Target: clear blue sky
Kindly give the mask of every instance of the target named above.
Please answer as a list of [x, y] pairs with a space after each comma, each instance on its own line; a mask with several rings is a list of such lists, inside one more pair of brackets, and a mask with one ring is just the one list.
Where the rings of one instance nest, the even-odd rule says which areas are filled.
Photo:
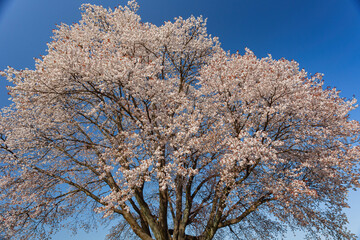
[[[140, 7], [139, 12], [143, 20], [160, 25], [163, 21], [170, 20], [178, 16], [187, 17], [191, 15], [202, 15], [208, 19], [208, 32], [219, 37], [223, 48], [227, 50], [244, 52], [244, 48], [249, 47], [258, 57], [263, 57], [270, 53], [275, 58], [293, 59], [299, 62], [301, 68], [305, 68], [310, 73], [320, 72], [325, 74], [325, 84], [340, 89], [343, 97], [351, 98], [354, 96], [360, 99], [360, 0], [206, 0], [138, 0]], [[5, 69], [8, 65], [18, 69], [27, 68], [34, 68], [34, 58], [45, 54], [46, 45], [49, 41], [56, 24], [77, 22], [80, 18], [79, 6], [83, 3], [94, 3], [109, 7], [126, 4], [125, 0], [104, 0], [100, 1], [66, 0], [57, 1], [43, 0], [0, 0], [0, 70]], [[351, 208], [347, 210], [350, 222], [349, 226], [352, 231], [360, 236], [360, 191], [350, 193], [349, 198]], [[53, 238], [57, 240], [64, 239], [92, 240], [103, 239], [107, 232], [100, 229], [95, 233], [70, 236], [65, 230]], [[0, 79], [0, 108], [9, 104], [6, 88], [7, 83], [4, 79]], [[360, 108], [351, 115], [352, 119], [360, 120]], [[299, 235], [296, 239], [302, 239]]]

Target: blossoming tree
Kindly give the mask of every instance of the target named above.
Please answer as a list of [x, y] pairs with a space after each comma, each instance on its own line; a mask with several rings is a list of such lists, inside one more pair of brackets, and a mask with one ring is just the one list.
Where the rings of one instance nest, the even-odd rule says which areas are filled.
[[35, 70], [17, 70], [9, 68], [3, 73], [13, 85], [8, 89], [14, 104], [2, 110], [0, 120], [0, 230], [10, 238], [43, 238], [62, 227], [92, 227], [91, 215], [103, 214], [103, 221], [113, 220], [117, 223], [108, 238], [174, 240], [197, 239], [206, 240], [229, 235], [251, 239], [269, 239], [285, 232], [288, 228], [304, 230], [314, 238], [321, 236], [337, 239], [350, 239], [354, 237], [346, 228], [347, 220], [341, 209], [347, 206], [346, 199], [348, 189], [359, 187], [358, 178], [359, 147], [354, 144], [359, 138], [360, 123], [349, 119], [349, 111], [355, 108], [355, 100], [342, 99], [336, 89], [325, 89], [320, 75], [310, 76], [293, 61], [258, 58], [248, 49], [244, 55], [228, 53], [221, 49], [218, 39], [206, 34], [206, 22], [201, 18], [177, 19], [159, 26], [141, 22], [136, 12], [138, 5], [133, 0], [126, 6], [112, 10], [93, 5], [83, 5], [82, 21], [70, 26], [63, 24], [54, 31], [53, 41], [49, 43], [47, 55], [37, 60]]

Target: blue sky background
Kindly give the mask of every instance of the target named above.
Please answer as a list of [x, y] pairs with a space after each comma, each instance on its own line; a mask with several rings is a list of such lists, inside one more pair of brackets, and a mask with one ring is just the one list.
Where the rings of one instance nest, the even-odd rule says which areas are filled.
[[[305, 69], [312, 74], [319, 72], [324, 73], [325, 85], [335, 87], [342, 91], [341, 96], [349, 98], [356, 97], [360, 100], [360, 0], [207, 0], [138, 0], [140, 7], [139, 13], [142, 17], [143, 22], [149, 22], [159, 25], [178, 16], [186, 17], [202, 15], [208, 19], [208, 32], [214, 36], [218, 36], [224, 49], [233, 52], [238, 50], [243, 54], [245, 46], [249, 48], [259, 57], [265, 57], [269, 53], [276, 59], [282, 58], [293, 59], [300, 63], [300, 67]], [[69, 24], [76, 22], [80, 19], [80, 7], [82, 3], [91, 3], [100, 4], [106, 7], [113, 7], [126, 4], [125, 0], [104, 0], [100, 1], [66, 0], [57, 1], [43, 0], [0, 0], [0, 71], [11, 65], [15, 69], [34, 68], [34, 58], [46, 54], [46, 43], [49, 42], [56, 24], [63, 22]], [[349, 193], [350, 209], [346, 210], [349, 218], [349, 228], [360, 237], [360, 191]], [[101, 228], [89, 234], [81, 233], [75, 236], [70, 236], [68, 231], [63, 231], [55, 236], [54, 240], [67, 239], [103, 239], [106, 234]], [[5, 86], [9, 84], [1, 77], [0, 82], [0, 108], [10, 104]], [[356, 109], [351, 115], [352, 119], [360, 120], [360, 109]], [[296, 239], [302, 239], [301, 233]], [[292, 235], [287, 239], [294, 239]]]

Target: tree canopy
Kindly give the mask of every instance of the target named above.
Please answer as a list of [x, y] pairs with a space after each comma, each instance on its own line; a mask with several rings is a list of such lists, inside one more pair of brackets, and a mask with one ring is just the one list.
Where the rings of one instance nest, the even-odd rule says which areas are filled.
[[335, 88], [324, 88], [321, 73], [311, 76], [294, 61], [276, 60], [271, 57], [258, 58], [247, 48], [244, 55], [223, 51], [217, 38], [206, 33], [206, 21], [202, 17], [177, 18], [160, 26], [141, 22], [136, 1], [130, 1], [127, 6], [112, 10], [89, 4], [83, 5], [82, 18], [79, 23], [58, 26], [45, 56], [36, 60], [35, 70], [16, 70], [10, 67], [2, 73], [12, 84], [9, 90], [13, 104], [1, 110], [0, 121], [0, 230], [10, 239], [46, 238], [62, 227], [89, 228], [100, 219], [89, 217], [102, 214], [104, 221], [118, 222], [109, 235], [109, 239], [123, 238], [169, 240], [201, 239], [208, 240], [227, 235], [247, 239], [270, 239], [283, 234], [288, 228], [306, 231], [313, 239], [324, 236], [328, 239], [351, 239], [356, 237], [346, 229], [347, 218], [341, 210], [347, 206], [346, 199], [349, 189], [359, 187], [359, 122], [349, 119], [349, 112], [356, 107], [356, 100], [342, 99]]

